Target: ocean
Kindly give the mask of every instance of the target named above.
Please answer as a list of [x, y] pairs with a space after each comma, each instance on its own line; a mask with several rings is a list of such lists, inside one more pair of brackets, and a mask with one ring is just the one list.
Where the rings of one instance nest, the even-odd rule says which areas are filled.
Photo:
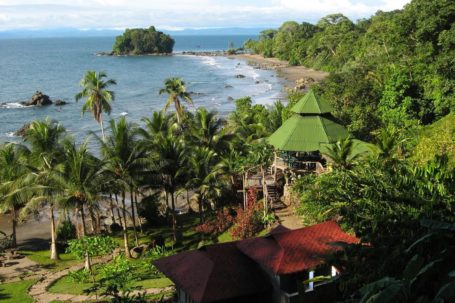
[[[139, 123], [142, 117], [151, 115], [153, 111], [161, 110], [168, 96], [157, 94], [167, 77], [181, 77], [186, 83], [187, 91], [191, 92], [195, 107], [203, 106], [224, 116], [235, 108], [233, 99], [250, 96], [254, 103], [269, 104], [283, 97], [283, 89], [284, 80], [276, 76], [275, 71], [255, 69], [242, 60], [220, 57], [188, 56], [179, 54], [172, 56], [147, 56], [125, 57], [96, 56], [97, 52], [110, 51], [115, 37], [94, 37], [92, 38], [45, 38], [0, 40], [0, 142], [19, 140], [11, 134], [27, 122], [48, 117], [60, 121], [65, 127], [79, 142], [91, 131], [99, 132], [99, 127], [89, 112], [81, 116], [82, 100], [76, 104], [74, 97], [80, 90], [79, 83], [86, 70], [107, 71], [108, 77], [116, 80], [118, 84], [110, 88], [117, 93], [111, 116], [103, 119], [117, 118], [124, 115], [130, 121]], [[248, 38], [257, 38], [253, 36], [176, 36], [174, 52], [226, 50], [231, 42], [236, 47], [241, 46]], [[41, 91], [50, 96], [52, 100], [60, 99], [70, 103], [64, 106], [23, 107], [19, 102], [28, 100], [36, 91]], [[240, 74], [246, 78], [236, 78]]]

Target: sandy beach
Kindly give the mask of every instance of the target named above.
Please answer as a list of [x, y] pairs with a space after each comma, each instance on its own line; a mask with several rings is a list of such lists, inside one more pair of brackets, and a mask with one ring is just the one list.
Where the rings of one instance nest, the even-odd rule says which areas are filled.
[[272, 69], [276, 70], [279, 76], [285, 79], [291, 83], [288, 85], [294, 87], [295, 82], [301, 79], [311, 78], [318, 82], [324, 79], [329, 73], [321, 71], [316, 70], [302, 66], [292, 66], [288, 64], [288, 62], [274, 58], [266, 58], [260, 55], [252, 54], [239, 54], [237, 55], [229, 55], [228, 57], [232, 58], [241, 59], [246, 61], [252, 66], [263, 69]]

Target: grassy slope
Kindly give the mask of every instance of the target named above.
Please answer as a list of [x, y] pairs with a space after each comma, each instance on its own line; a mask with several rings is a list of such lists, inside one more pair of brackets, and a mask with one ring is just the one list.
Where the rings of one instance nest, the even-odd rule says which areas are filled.
[[32, 303], [33, 301], [31, 297], [27, 293], [28, 288], [36, 282], [36, 280], [26, 280], [17, 282], [2, 284], [0, 286], [0, 301], [3, 303]]

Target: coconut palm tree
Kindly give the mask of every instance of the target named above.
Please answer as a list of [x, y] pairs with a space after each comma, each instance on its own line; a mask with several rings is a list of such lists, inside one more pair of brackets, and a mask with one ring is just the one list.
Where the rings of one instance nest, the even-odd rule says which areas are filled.
[[175, 194], [178, 190], [185, 182], [187, 170], [185, 166], [186, 158], [186, 151], [184, 145], [179, 138], [172, 135], [168, 135], [158, 142], [155, 146], [155, 155], [154, 160], [161, 179], [161, 186], [165, 192], [171, 196], [171, 209], [173, 233], [175, 241], [178, 241], [177, 236], [177, 228], [175, 198]]
[[35, 209], [44, 203], [47, 203], [49, 210], [49, 214], [51, 226], [51, 259], [55, 260], [59, 258], [56, 244], [56, 228], [54, 211], [58, 205], [59, 198], [62, 192], [62, 185], [63, 161], [61, 143], [62, 138], [65, 134], [65, 129], [58, 122], [47, 119], [43, 121], [36, 121], [32, 122], [24, 137], [26, 141], [30, 144], [31, 153], [29, 158], [31, 163], [32, 171], [29, 175], [28, 182], [33, 185], [34, 197], [28, 202], [24, 210]]
[[87, 233], [84, 207], [93, 208], [98, 206], [94, 203], [99, 200], [99, 196], [101, 185], [104, 181], [102, 173], [102, 162], [91, 154], [89, 152], [87, 148], [88, 141], [86, 141], [78, 147], [73, 140], [66, 140], [63, 144], [63, 148], [65, 160], [64, 167], [64, 172], [63, 176], [64, 182], [63, 196], [61, 202], [61, 206], [66, 206], [71, 208], [75, 208], [76, 212], [81, 214], [82, 236], [85, 236]]
[[230, 141], [233, 137], [233, 135], [227, 133], [223, 126], [225, 125], [225, 121], [217, 116], [216, 111], [208, 111], [204, 108], [198, 108], [195, 113], [193, 118], [191, 121], [191, 125], [189, 137], [190, 137], [190, 141], [199, 146], [203, 146], [213, 150], [220, 155], [222, 153], [228, 151]]
[[29, 153], [28, 149], [23, 145], [12, 143], [7, 143], [0, 146], [0, 211], [8, 211], [11, 213], [12, 225], [12, 246], [17, 247], [16, 225], [17, 226], [19, 210], [25, 205], [30, 194], [29, 187], [25, 179], [29, 171], [27, 163], [27, 157]]
[[326, 147], [321, 153], [329, 158], [333, 163], [334, 168], [350, 169], [365, 155], [366, 151], [360, 151], [356, 150], [357, 144], [354, 140], [349, 137], [345, 139], [337, 141], [337, 142]]
[[153, 145], [159, 141], [164, 137], [173, 132], [176, 128], [174, 125], [174, 119], [169, 115], [167, 115], [161, 111], [153, 113], [151, 118], [144, 117], [141, 121], [145, 124], [144, 128], [139, 129], [139, 133], [143, 138], [143, 144], [147, 145], [147, 148], [153, 149]]
[[159, 94], [167, 93], [169, 97], [163, 109], [164, 113], [168, 109], [171, 104], [174, 104], [175, 108], [175, 112], [178, 124], [180, 124], [184, 115], [184, 108], [181, 101], [186, 101], [188, 104], [193, 105], [193, 102], [190, 95], [186, 90], [185, 83], [179, 78], [169, 78], [164, 81], [165, 87], [159, 90]]
[[82, 115], [87, 111], [91, 111], [96, 121], [100, 124], [103, 140], [105, 139], [102, 115], [104, 113], [110, 114], [112, 109], [111, 102], [115, 99], [115, 95], [113, 91], [108, 90], [108, 87], [116, 84], [116, 81], [112, 79], [104, 80], [107, 76], [106, 72], [87, 71], [80, 83], [80, 85], [83, 89], [75, 97], [76, 101], [86, 97], [86, 101], [82, 108]]
[[[106, 164], [106, 168], [112, 175], [119, 188], [121, 195], [123, 218], [123, 228], [125, 251], [126, 255], [130, 258], [127, 229], [126, 214], [127, 213], [125, 200], [127, 191], [132, 194], [135, 190], [137, 186], [137, 176], [139, 172], [145, 170], [148, 165], [148, 158], [145, 150], [138, 140], [138, 130], [137, 126], [127, 122], [125, 117], [121, 117], [116, 123], [115, 119], [110, 121], [110, 128], [111, 134], [104, 140], [97, 137], [101, 145], [101, 150]], [[131, 199], [131, 210], [133, 225], [133, 230], [137, 240], [135, 215], [133, 199]]]
[[198, 202], [201, 225], [204, 220], [204, 207], [209, 198], [220, 195], [221, 191], [221, 186], [222, 168], [221, 164], [217, 159], [217, 155], [214, 151], [207, 147], [194, 147], [191, 151], [188, 161], [190, 170], [190, 178], [186, 185], [193, 189], [194, 189]]

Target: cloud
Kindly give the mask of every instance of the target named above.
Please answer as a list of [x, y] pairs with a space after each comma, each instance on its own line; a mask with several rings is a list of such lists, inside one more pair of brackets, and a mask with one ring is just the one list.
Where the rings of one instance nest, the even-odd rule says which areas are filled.
[[57, 28], [61, 27], [84, 28], [120, 28], [155, 25], [160, 28], [233, 27], [233, 26], [252, 27], [279, 26], [283, 21], [290, 20], [315, 22], [320, 18], [330, 13], [340, 12], [355, 20], [364, 17], [368, 17], [380, 9], [385, 11], [402, 8], [410, 0], [261, 0], [165, 0], [72, 0], [70, 5], [60, 0], [0, 0], [0, 30], [32, 28]]

